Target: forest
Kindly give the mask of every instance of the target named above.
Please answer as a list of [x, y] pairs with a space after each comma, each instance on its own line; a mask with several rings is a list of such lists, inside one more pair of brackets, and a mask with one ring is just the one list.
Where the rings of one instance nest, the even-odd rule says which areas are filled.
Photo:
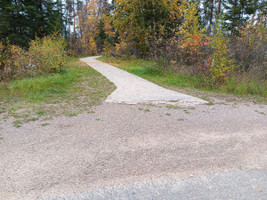
[[148, 70], [156, 75], [177, 74], [196, 77], [198, 81], [196, 85], [213, 90], [225, 86], [230, 93], [234, 91], [239, 83], [246, 89], [245, 94], [256, 94], [266, 98], [267, 65], [266, 61], [267, 43], [267, 31], [266, 22], [267, 3], [263, 0], [114, 0], [110, 1], [104, 0], [0, 0], [0, 82], [48, 73], [59, 73], [64, 67], [66, 56], [77, 57], [95, 55], [115, 56], [121, 59], [141, 59], [154, 61]]

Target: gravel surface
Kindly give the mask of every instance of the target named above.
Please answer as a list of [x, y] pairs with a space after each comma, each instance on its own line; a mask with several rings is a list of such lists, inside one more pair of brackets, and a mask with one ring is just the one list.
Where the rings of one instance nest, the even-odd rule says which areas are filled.
[[147, 103], [151, 103], [156, 104], [160, 103], [182, 105], [191, 105], [209, 103], [204, 100], [181, 93], [164, 88], [123, 70], [117, 68], [110, 65], [94, 59], [99, 57], [90, 57], [81, 59], [81, 60], [108, 78], [112, 82], [116, 85], [117, 89], [107, 98], [106, 102], [113, 103], [124, 103], [128, 104]]
[[[41, 126], [43, 122], [37, 121], [26, 124], [21, 128], [15, 128], [8, 122], [1, 124], [3, 138], [0, 142], [0, 199], [7, 200], [46, 198], [90, 191], [103, 187], [121, 186], [133, 183], [141, 185], [148, 181], [154, 181], [176, 179], [180, 182], [190, 177], [200, 177], [204, 176], [211, 177], [212, 184], [212, 174], [233, 171], [237, 171], [238, 176], [243, 176], [241, 172], [253, 169], [267, 169], [267, 117], [262, 112], [267, 113], [267, 107], [260, 105], [199, 105], [194, 108], [180, 109], [169, 109], [164, 106], [129, 105], [105, 103], [95, 109], [95, 113], [89, 114], [84, 113], [75, 117], [61, 117], [48, 121], [49, 126]], [[262, 185], [262, 181], [255, 176], [252, 180], [256, 193], [262, 197], [253, 199], [263, 199], [263, 195], [266, 194], [266, 185]], [[251, 184], [244, 183], [239, 186], [241, 192]], [[218, 195], [223, 193], [218, 191]], [[229, 195], [239, 195], [234, 193]]]
[[[28, 123], [19, 128], [15, 128], [10, 121], [0, 120], [0, 200], [23, 200], [42, 199], [46, 200], [117, 199], [170, 199], [207, 200], [212, 199], [265, 200], [267, 191], [267, 179], [266, 175], [267, 165], [267, 106], [248, 103], [232, 103], [226, 102], [214, 105], [196, 104], [192, 107], [176, 107], [163, 104], [154, 105], [142, 104], [131, 105], [105, 102], [100, 106], [94, 108], [94, 112], [87, 110], [76, 117], [60, 117], [47, 121], [36, 121]], [[188, 101], [202, 103], [201, 101], [189, 96], [182, 96]], [[125, 103], [137, 103], [134, 96], [126, 99]], [[144, 101], [148, 99], [142, 97], [142, 101], [158, 103], [163, 99]], [[113, 94], [108, 100], [119, 97]], [[91, 62], [99, 63], [95, 59]], [[117, 102], [125, 102], [121, 99]]]

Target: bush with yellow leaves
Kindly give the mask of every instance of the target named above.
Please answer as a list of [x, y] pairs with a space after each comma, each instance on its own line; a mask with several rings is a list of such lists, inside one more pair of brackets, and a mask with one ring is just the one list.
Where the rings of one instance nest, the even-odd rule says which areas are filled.
[[210, 44], [212, 50], [211, 61], [211, 65], [209, 70], [210, 72], [210, 78], [212, 82], [212, 86], [215, 86], [224, 82], [229, 78], [234, 67], [234, 60], [231, 58], [229, 50], [227, 44], [228, 44], [228, 40], [226, 35], [224, 32], [222, 24], [222, 19], [218, 19], [215, 25], [213, 32], [212, 40]]
[[47, 36], [41, 39], [37, 37], [35, 41], [31, 41], [30, 46], [28, 52], [19, 47], [14, 45], [10, 45], [8, 40], [4, 43], [0, 41], [0, 81], [2, 81], [24, 77], [34, 76], [39, 74], [50, 73], [54, 72], [61, 71], [65, 61], [66, 56], [65, 49], [65, 43], [64, 39], [60, 36], [57, 35]]
[[28, 73], [27, 64], [27, 56], [25, 51], [19, 47], [14, 45], [10, 45], [8, 40], [7, 40], [5, 45], [3, 42], [0, 42], [0, 81], [5, 80], [12, 78], [18, 78]]
[[28, 54], [29, 60], [32, 65], [36, 66], [36, 68], [42, 72], [46, 73], [51, 72], [61, 71], [65, 61], [66, 55], [65, 49], [66, 47], [65, 40], [59, 35], [53, 35], [49, 36], [45, 36], [43, 39], [37, 38], [33, 41], [31, 41], [29, 50], [27, 54]]

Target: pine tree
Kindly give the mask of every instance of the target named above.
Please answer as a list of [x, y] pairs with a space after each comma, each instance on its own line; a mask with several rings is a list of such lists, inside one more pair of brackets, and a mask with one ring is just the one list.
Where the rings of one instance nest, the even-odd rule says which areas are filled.
[[260, 7], [260, 1], [256, 0], [226, 0], [224, 4], [223, 4], [226, 12], [225, 19], [226, 21], [230, 21], [227, 24], [228, 29], [233, 33], [237, 33], [237, 29], [241, 27], [244, 23], [248, 21], [248, 20], [251, 16], [252, 15], [256, 14], [256, 12]]
[[61, 1], [45, 0], [38, 0], [34, 1], [30, 0], [0, 0], [0, 35], [1, 39], [8, 37], [11, 44], [15, 44], [21, 46], [27, 46], [30, 40], [34, 39], [35, 36], [42, 37], [46, 35], [50, 34], [54, 32], [62, 32], [64, 26], [63, 22], [62, 5]]

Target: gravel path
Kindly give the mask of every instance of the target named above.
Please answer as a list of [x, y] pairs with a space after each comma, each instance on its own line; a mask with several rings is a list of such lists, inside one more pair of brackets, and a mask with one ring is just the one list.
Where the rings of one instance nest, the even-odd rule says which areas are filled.
[[[123, 78], [106, 74], [119, 88], [109, 97], [108, 102], [121, 102], [133, 104], [104, 103], [94, 109], [94, 113], [88, 110], [76, 117], [60, 117], [47, 121], [36, 121], [28, 123], [19, 128], [15, 128], [10, 121], [0, 120], [0, 200], [73, 200], [123, 199], [217, 200], [265, 200], [267, 195], [267, 106], [248, 103], [223, 102], [214, 105], [198, 104], [203, 102], [190, 96], [177, 94], [164, 89], [168, 95], [142, 96], [137, 97], [129, 95], [126, 99], [120, 98], [120, 92], [128, 92], [119, 87], [125, 83], [124, 72], [119, 71]], [[147, 102], [157, 103], [162, 102], [171, 103], [172, 97], [176, 100], [196, 105], [187, 107], [167, 106], [163, 104], [151, 105]], [[101, 72], [103, 66], [113, 74], [113, 68], [95, 60], [85, 60]], [[132, 91], [141, 92], [143, 88], [133, 86]], [[125, 76], [130, 76], [135, 80], [140, 79], [125, 72]], [[148, 82], [148, 87], [160, 87]], [[140, 98], [145, 104], [136, 104]], [[43, 122], [50, 125], [42, 126]]]
[[107, 98], [106, 102], [113, 103], [124, 103], [128, 104], [147, 103], [158, 104], [158, 103], [186, 105], [191, 105], [209, 103], [204, 100], [181, 93], [163, 88], [146, 80], [139, 77], [105, 63], [99, 61], [95, 59], [96, 57], [89, 57], [81, 59], [81, 60], [108, 78], [112, 82], [116, 85], [117, 89]]

